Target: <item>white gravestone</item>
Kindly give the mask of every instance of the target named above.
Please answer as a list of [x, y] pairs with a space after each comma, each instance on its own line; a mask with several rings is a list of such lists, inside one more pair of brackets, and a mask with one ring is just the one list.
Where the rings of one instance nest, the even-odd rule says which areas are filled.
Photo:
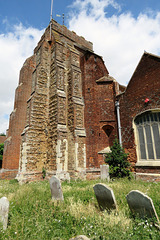
[[109, 212], [114, 209], [117, 210], [117, 206], [114, 194], [112, 189], [107, 186], [107, 185], [99, 183], [100, 184], [97, 184], [93, 187], [96, 197], [99, 206], [102, 211], [105, 210], [107, 210]]
[[129, 207], [133, 215], [137, 215], [141, 218], [146, 218], [144, 217], [155, 219], [159, 222], [159, 220], [151, 198], [141, 192], [137, 190], [132, 190], [134, 191], [130, 191], [128, 195], [126, 197]]
[[8, 220], [9, 206], [9, 202], [7, 198], [6, 197], [2, 197], [0, 200], [0, 222], [2, 223], [4, 231], [7, 227]]
[[89, 238], [84, 235], [80, 235], [74, 238], [69, 239], [71, 240], [91, 240]]
[[102, 180], [106, 180], [107, 178], [108, 182], [110, 180], [109, 173], [109, 165], [100, 165], [101, 174], [101, 178]]
[[60, 181], [56, 176], [52, 176], [50, 179], [50, 183], [51, 195], [53, 200], [64, 200], [63, 195], [63, 194]]

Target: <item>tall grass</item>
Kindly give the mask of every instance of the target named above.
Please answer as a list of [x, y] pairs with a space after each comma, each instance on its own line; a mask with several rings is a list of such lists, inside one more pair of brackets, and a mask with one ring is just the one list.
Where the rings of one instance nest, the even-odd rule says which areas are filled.
[[49, 184], [49, 181], [34, 182], [20, 186], [15, 180], [8, 181], [0, 180], [0, 198], [6, 195], [10, 202], [9, 221], [7, 231], [0, 230], [0, 239], [24, 239], [37, 240], [48, 239], [59, 240], [63, 239], [67, 240], [74, 236], [82, 234], [87, 236], [91, 239], [126, 239], [160, 239], [159, 230], [152, 225], [149, 221], [144, 221], [132, 218], [126, 200], [126, 195], [132, 190], [139, 190], [151, 197], [154, 203], [158, 216], [160, 216], [160, 195], [159, 191], [160, 187], [160, 183], [148, 183], [146, 182], [123, 179], [119, 179], [109, 183], [104, 181], [103, 182], [113, 189], [118, 207], [118, 214], [114, 211], [110, 214], [100, 211], [94, 194], [93, 188], [94, 184], [101, 182], [100, 180], [90, 181], [79, 181], [63, 182], [62, 186], [64, 198], [64, 202], [52, 202]]

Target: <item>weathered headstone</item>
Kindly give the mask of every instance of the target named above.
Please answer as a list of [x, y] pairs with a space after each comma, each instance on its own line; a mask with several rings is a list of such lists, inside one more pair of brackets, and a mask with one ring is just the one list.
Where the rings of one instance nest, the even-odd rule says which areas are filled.
[[154, 219], [158, 221], [159, 223], [159, 220], [151, 198], [141, 192], [137, 190], [132, 190], [134, 191], [130, 191], [128, 195], [126, 197], [129, 207], [133, 215], [137, 215], [141, 218], [145, 218], [145, 217]]
[[89, 238], [84, 235], [80, 235], [74, 238], [69, 239], [71, 240], [91, 240]]
[[112, 189], [107, 186], [107, 185], [99, 183], [100, 184], [97, 184], [93, 187], [96, 197], [99, 206], [102, 211], [105, 210], [107, 210], [109, 212], [114, 209], [117, 210], [117, 206], [114, 194]]
[[7, 198], [6, 197], [2, 197], [0, 200], [0, 222], [2, 223], [4, 231], [7, 227], [8, 220], [9, 206], [9, 202]]
[[103, 164], [105, 165], [100, 165], [101, 175], [101, 179], [103, 180], [107, 179], [109, 181], [110, 180], [109, 173], [109, 165], [107, 165]]
[[56, 176], [52, 176], [50, 179], [50, 183], [51, 195], [53, 200], [64, 200], [63, 195], [63, 194], [60, 181]]

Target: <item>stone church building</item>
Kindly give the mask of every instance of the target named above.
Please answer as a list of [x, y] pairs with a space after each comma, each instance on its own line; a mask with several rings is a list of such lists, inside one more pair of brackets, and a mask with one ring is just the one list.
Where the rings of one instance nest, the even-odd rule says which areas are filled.
[[8, 134], [5, 144], [2, 168], [0, 171], [0, 178], [5, 179], [16, 178], [20, 181], [27, 181], [41, 179], [45, 171], [47, 177], [54, 175], [58, 175], [61, 179], [78, 178], [95, 178], [99, 174], [100, 165], [104, 164], [104, 157], [107, 147], [111, 146], [116, 135], [118, 136], [122, 145], [129, 154], [129, 160], [132, 165], [132, 169], [136, 172], [136, 176], [146, 179], [160, 179], [160, 80], [159, 76], [160, 68], [160, 58], [148, 53], [144, 53], [127, 87], [122, 86], [116, 82], [114, 78], [110, 76], [108, 71], [101, 56], [94, 53], [92, 43], [85, 40], [83, 37], [77, 36], [75, 32], [70, 31], [64, 26], [59, 25], [56, 21], [52, 20], [35, 49], [33, 55], [26, 60], [20, 72], [19, 83], [15, 93], [15, 98], [14, 109], [10, 116]]

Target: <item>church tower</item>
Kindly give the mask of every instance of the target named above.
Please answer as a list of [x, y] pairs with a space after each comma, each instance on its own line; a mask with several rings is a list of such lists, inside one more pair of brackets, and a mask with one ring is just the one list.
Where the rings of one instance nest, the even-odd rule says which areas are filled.
[[4, 157], [2, 169], [0, 175], [1, 178], [12, 178], [17, 175], [18, 180], [24, 182], [32, 180], [41, 179], [44, 174], [48, 177], [55, 175], [62, 179], [77, 178], [86, 178], [87, 174], [91, 174], [97, 171], [104, 162], [102, 155], [104, 148], [110, 145], [116, 133], [116, 119], [114, 111], [114, 105], [116, 88], [117, 84], [114, 79], [110, 77], [102, 58], [93, 52], [92, 43], [87, 41], [82, 37], [62, 26], [52, 19], [50, 24], [46, 30], [34, 51], [34, 55], [26, 61], [21, 71], [19, 85], [16, 91], [14, 110], [10, 117], [9, 133], [5, 145]]

